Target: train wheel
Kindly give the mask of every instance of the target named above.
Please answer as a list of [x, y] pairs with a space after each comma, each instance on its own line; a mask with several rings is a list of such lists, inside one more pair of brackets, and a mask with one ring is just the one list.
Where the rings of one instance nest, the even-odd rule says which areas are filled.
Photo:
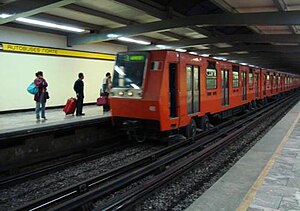
[[186, 128], [185, 134], [186, 138], [190, 138], [194, 139], [197, 133], [197, 127], [196, 123], [194, 119], [191, 119], [190, 123]]
[[209, 130], [210, 126], [210, 124], [209, 119], [207, 115], [206, 115], [202, 117], [201, 120], [201, 127], [202, 131], [206, 131]]
[[132, 136], [135, 141], [141, 143], [145, 141], [146, 139], [146, 134], [142, 131], [134, 131]]

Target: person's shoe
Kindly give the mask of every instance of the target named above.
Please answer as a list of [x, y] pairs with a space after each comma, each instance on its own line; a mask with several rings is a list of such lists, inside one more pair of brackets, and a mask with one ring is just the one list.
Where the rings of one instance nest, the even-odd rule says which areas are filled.
[[83, 116], [86, 114], [84, 113], [79, 114]]
[[36, 117], [36, 120], [39, 121], [40, 119], [40, 117]]
[[41, 117], [45, 120], [47, 120], [47, 118], [45, 117]]

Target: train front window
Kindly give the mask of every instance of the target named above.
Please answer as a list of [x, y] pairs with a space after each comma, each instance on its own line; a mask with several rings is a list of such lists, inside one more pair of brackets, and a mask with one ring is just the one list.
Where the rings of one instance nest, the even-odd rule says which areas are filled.
[[121, 53], [117, 55], [116, 63], [114, 67], [114, 73], [113, 77], [112, 86], [114, 88], [126, 88], [141, 89], [143, 85], [143, 83], [144, 75], [147, 63], [147, 59], [148, 53], [139, 52], [137, 53]]

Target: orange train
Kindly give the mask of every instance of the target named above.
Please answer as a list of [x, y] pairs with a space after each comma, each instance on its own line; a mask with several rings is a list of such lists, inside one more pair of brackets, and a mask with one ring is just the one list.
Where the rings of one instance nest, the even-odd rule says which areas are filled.
[[276, 71], [257, 68], [190, 54], [167, 50], [163, 51], [133, 52], [118, 53], [115, 64], [110, 99], [111, 112], [114, 124], [123, 128], [136, 139], [141, 141], [150, 136], [154, 135], [159, 137], [181, 133], [188, 137], [194, 137], [198, 129], [207, 130], [212, 120], [218, 118], [223, 119], [243, 110], [255, 108], [257, 104], [266, 103], [269, 99], [274, 98], [299, 87], [300, 83], [299, 76]]

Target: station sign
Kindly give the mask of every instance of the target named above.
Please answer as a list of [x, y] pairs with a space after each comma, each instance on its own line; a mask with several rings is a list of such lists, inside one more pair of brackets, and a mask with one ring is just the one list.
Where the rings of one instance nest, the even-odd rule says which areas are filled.
[[2, 50], [5, 51], [13, 52], [26, 53], [43, 55], [47, 55], [62, 56], [68, 57], [85, 58], [92, 59], [109, 60], [114, 61], [116, 58], [116, 56], [112, 54], [107, 54], [91, 52], [83, 51], [72, 50], [55, 48], [42, 47], [38, 46], [24, 45], [16, 44], [2, 43]]

